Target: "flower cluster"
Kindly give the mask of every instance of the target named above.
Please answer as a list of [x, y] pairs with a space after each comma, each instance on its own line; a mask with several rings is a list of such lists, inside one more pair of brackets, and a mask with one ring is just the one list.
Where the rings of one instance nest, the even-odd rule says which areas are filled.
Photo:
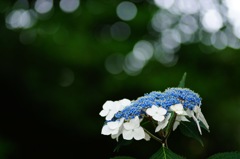
[[150, 137], [146, 130], [141, 126], [141, 122], [142, 122], [144, 118], [150, 119], [156, 123], [155, 132], [165, 129], [169, 123], [170, 118], [174, 115], [173, 131], [175, 130], [182, 121], [189, 121], [188, 118], [192, 118], [197, 125], [200, 134], [202, 134], [200, 124], [201, 121], [208, 130], [209, 128], [208, 124], [203, 115], [201, 111], [201, 99], [199, 95], [191, 90], [186, 88], [167, 88], [164, 92], [154, 91], [144, 95], [135, 100], [131, 101], [127, 99], [123, 99], [118, 101], [106, 101], [103, 106], [103, 110], [99, 114], [106, 119], [101, 132], [104, 135], [111, 135], [112, 138], [118, 140], [118, 138], [122, 133], [123, 139], [128, 140], [134, 139], [139, 140], [144, 139], [148, 141]]

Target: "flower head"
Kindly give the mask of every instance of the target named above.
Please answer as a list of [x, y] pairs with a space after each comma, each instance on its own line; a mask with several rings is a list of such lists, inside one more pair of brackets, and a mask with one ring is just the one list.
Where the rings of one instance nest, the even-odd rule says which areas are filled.
[[[154, 91], [147, 93], [143, 96], [131, 101], [127, 99], [123, 99], [118, 101], [106, 101], [103, 106], [103, 110], [99, 114], [106, 119], [106, 124], [102, 128], [102, 135], [111, 135], [112, 138], [118, 140], [118, 138], [122, 133], [123, 139], [128, 140], [134, 139], [139, 140], [144, 139], [148, 141], [150, 138], [147, 131], [145, 132], [141, 124], [144, 119], [152, 119], [152, 122], [157, 125], [155, 129], [155, 132], [166, 129], [165, 128], [168, 124], [170, 119], [174, 121], [172, 130], [175, 130], [182, 121], [187, 121], [189, 122], [188, 118], [193, 118], [197, 125], [200, 134], [202, 134], [199, 122], [203, 123], [208, 130], [209, 126], [206, 120], [201, 111], [201, 99], [199, 95], [191, 90], [186, 88], [167, 88], [164, 92]], [[171, 115], [176, 116], [171, 119]]]

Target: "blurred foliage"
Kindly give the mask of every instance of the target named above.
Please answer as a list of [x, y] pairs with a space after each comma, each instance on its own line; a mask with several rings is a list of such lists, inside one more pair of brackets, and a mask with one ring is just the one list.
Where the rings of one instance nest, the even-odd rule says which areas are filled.
[[5, 159], [27, 159], [58, 158], [71, 159], [86, 156], [90, 158], [108, 158], [116, 156], [131, 156], [144, 159], [150, 156], [160, 148], [159, 143], [142, 141], [134, 142], [127, 148], [123, 147], [119, 152], [113, 152], [117, 142], [100, 134], [104, 120], [98, 115], [105, 100], [118, 100], [123, 98], [134, 99], [146, 93], [156, 90], [164, 91], [167, 87], [174, 87], [178, 85], [179, 80], [184, 72], [187, 72], [186, 86], [202, 96], [202, 110], [210, 126], [210, 133], [202, 133], [204, 148], [194, 139], [183, 137], [177, 129], [169, 140], [169, 147], [176, 153], [189, 158], [201, 159], [219, 152], [240, 151], [240, 128], [239, 124], [240, 102], [239, 82], [240, 76], [240, 55], [239, 50], [228, 47], [222, 50], [218, 50], [211, 46], [207, 46], [201, 43], [183, 44], [176, 53], [178, 60], [176, 64], [167, 67], [152, 57], [138, 75], [129, 75], [123, 71], [118, 74], [112, 74], [107, 71], [105, 66], [106, 58], [115, 53], [125, 56], [131, 51], [136, 42], [142, 39], [154, 40], [156, 38], [148, 33], [148, 29], [150, 20], [157, 8], [151, 1], [131, 0], [138, 8], [137, 16], [133, 20], [125, 22], [131, 27], [131, 35], [125, 40], [117, 40], [112, 38], [109, 32], [104, 31], [116, 22], [121, 21], [116, 14], [116, 7], [122, 1], [116, 0], [104, 1], [91, 0], [81, 1], [78, 9], [71, 13], [66, 13], [61, 10], [57, 1], [55, 2], [52, 10], [47, 15], [40, 15], [35, 25], [27, 29], [7, 29], [5, 22], [7, 14], [14, 8], [33, 7], [34, 0], [25, 5], [27, 1], [18, 0], [18, 6], [15, 1], [0, 1], [0, 18], [2, 22], [0, 26], [0, 46], [1, 90], [2, 104], [0, 114], [1, 121], [0, 138], [0, 158]]

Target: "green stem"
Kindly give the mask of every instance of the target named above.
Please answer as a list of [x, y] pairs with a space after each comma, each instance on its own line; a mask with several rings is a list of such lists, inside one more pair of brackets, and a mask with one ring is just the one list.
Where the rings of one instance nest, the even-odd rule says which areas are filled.
[[169, 120], [168, 126], [167, 126], [163, 135], [164, 135], [164, 137], [163, 142], [166, 148], [168, 148], [168, 145], [167, 140], [169, 136], [172, 131], [174, 122], [175, 122], [177, 114], [174, 112], [173, 113], [172, 111], [171, 116]]

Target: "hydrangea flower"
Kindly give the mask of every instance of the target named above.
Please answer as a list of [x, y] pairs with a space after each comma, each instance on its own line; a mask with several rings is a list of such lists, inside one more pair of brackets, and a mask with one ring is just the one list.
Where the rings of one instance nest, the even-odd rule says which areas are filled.
[[174, 123], [173, 127], [173, 131], [176, 130], [176, 129], [179, 125], [181, 121], [189, 122], [189, 120], [183, 115], [177, 115], [175, 120]]
[[[199, 95], [191, 90], [186, 88], [168, 88], [163, 92], [155, 91], [147, 93], [143, 96], [131, 101], [127, 99], [123, 99], [118, 101], [106, 101], [103, 106], [103, 110], [99, 114], [107, 120], [102, 129], [102, 135], [111, 135], [112, 138], [118, 140], [118, 137], [122, 134], [123, 139], [128, 140], [134, 139], [139, 140], [143, 139], [148, 140], [150, 139], [149, 132], [143, 128], [141, 122], [145, 119], [149, 119], [156, 124], [155, 133], [165, 129], [168, 124], [170, 119], [174, 121], [172, 129], [175, 130], [181, 122], [189, 122], [188, 118], [193, 118], [193, 119], [197, 125], [200, 134], [202, 134], [200, 124], [201, 121], [208, 130], [209, 126], [206, 120], [201, 111], [201, 99]], [[174, 115], [173, 119], [170, 115]]]
[[164, 120], [160, 122], [158, 120], [158, 126], [156, 127], [155, 132], [157, 132], [165, 128], [166, 127], [171, 116], [171, 115], [169, 112], [168, 114]]
[[114, 135], [118, 134], [120, 129], [123, 124], [124, 119], [122, 117], [122, 119], [114, 121], [107, 122], [102, 128], [101, 134], [102, 133], [104, 135]]
[[130, 121], [123, 124], [124, 129], [123, 130], [122, 135], [123, 133], [123, 138], [127, 140], [130, 140], [134, 138], [134, 139], [139, 140], [143, 139], [145, 138], [145, 134], [144, 130], [140, 125], [140, 121], [137, 115], [135, 118], [130, 120]]
[[167, 112], [167, 110], [161, 107], [158, 107], [154, 105], [152, 107], [147, 109], [146, 112], [148, 115], [152, 116], [153, 119], [160, 122], [164, 120], [165, 118], [165, 116], [164, 116]]
[[[209, 131], [209, 126], [204, 116], [201, 111], [201, 108], [196, 106], [193, 110], [187, 110], [187, 112], [188, 116], [193, 118], [193, 119], [197, 125], [198, 129], [200, 133], [201, 134], [202, 134], [201, 129], [199, 122], [200, 122], [200, 120]], [[196, 113], [196, 117], [195, 115]]]
[[176, 104], [171, 106], [170, 105], [170, 110], [174, 111], [176, 114], [181, 115], [187, 115], [186, 111], [183, 109], [183, 105], [181, 104]]
[[107, 120], [111, 120], [117, 112], [123, 109], [127, 106], [131, 104], [131, 101], [127, 99], [121, 99], [123, 100], [115, 101], [111, 101], [109, 100], [105, 102], [103, 106], [103, 110], [99, 113], [101, 115], [99, 116], [106, 117], [105, 119]]
[[176, 129], [182, 120], [183, 121], [190, 121], [184, 116], [187, 116], [188, 115], [186, 111], [184, 109], [182, 104], [177, 104], [172, 106], [171, 105], [170, 110], [174, 111], [177, 115], [176, 114], [176, 119], [175, 119], [173, 127], [173, 131], [176, 130]]

